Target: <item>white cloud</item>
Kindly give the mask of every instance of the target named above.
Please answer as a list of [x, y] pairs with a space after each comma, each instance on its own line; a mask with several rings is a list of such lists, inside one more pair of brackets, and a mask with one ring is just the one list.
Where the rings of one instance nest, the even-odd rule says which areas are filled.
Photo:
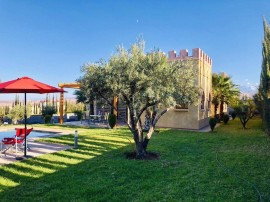
[[245, 79], [246, 82], [244, 84], [240, 84], [239, 87], [242, 94], [246, 94], [251, 96], [255, 94], [256, 92], [257, 94], [258, 87], [258, 83], [253, 83], [248, 80], [249, 79]]

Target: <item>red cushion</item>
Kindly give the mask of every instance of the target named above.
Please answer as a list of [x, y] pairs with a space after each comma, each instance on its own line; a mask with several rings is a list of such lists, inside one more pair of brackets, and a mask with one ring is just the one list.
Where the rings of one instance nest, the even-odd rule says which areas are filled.
[[16, 140], [15, 138], [5, 138], [2, 140], [3, 144], [15, 144]]

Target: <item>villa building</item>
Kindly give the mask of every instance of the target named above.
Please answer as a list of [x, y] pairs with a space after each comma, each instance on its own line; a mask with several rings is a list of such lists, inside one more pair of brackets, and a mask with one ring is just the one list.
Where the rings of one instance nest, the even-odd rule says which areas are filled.
[[209, 125], [208, 121], [211, 114], [211, 102], [212, 80], [212, 59], [199, 48], [194, 48], [192, 51], [192, 55], [188, 55], [188, 50], [180, 50], [180, 53], [177, 57], [176, 51], [169, 51], [168, 59], [171, 61], [181, 60], [183, 61], [188, 60], [192, 60], [194, 70], [198, 73], [196, 78], [195, 83], [200, 89], [200, 99], [197, 105], [192, 104], [188, 106], [182, 107], [180, 108], [176, 107], [172, 110], [169, 111], [161, 117], [157, 124], [158, 127], [176, 128], [191, 129], [200, 129]]

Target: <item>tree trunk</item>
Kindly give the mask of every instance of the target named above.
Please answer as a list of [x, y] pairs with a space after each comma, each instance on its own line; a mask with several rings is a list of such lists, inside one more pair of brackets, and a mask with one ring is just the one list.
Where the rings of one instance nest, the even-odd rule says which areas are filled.
[[155, 130], [155, 127], [158, 121], [164, 114], [168, 112], [171, 108], [168, 108], [164, 110], [159, 114], [157, 114], [157, 111], [154, 111], [149, 117], [150, 119], [149, 124], [149, 128], [148, 132], [145, 137], [144, 139], [143, 146], [146, 152], [147, 148], [147, 147], [151, 137], [153, 134]]
[[143, 146], [143, 142], [138, 142], [136, 145], [136, 157], [139, 159], [144, 159], [146, 155], [146, 152]]
[[264, 116], [263, 120], [265, 131], [269, 136], [270, 134], [270, 99], [265, 99], [264, 102], [264, 107], [263, 118]]
[[137, 131], [136, 129], [137, 133], [136, 138], [137, 139], [136, 146], [136, 151], [137, 149], [136, 154], [137, 158], [142, 159], [144, 158], [146, 154], [145, 150], [143, 146], [143, 130], [141, 126], [141, 124], [139, 121], [137, 124]]
[[246, 129], [247, 129], [246, 126], [247, 122], [245, 120], [243, 123], [243, 128]]
[[216, 117], [217, 114], [218, 104], [215, 104], [214, 107], [214, 116]]
[[154, 132], [154, 128], [155, 127], [151, 126], [147, 134], [144, 139], [143, 144], [143, 145], [145, 152], [146, 152], [149, 141], [151, 137]]
[[223, 117], [223, 112], [224, 108], [223, 104], [224, 106], [224, 101], [221, 101], [220, 106], [220, 111], [219, 114], [220, 112], [219, 117], [222, 121]]
[[133, 107], [130, 103], [128, 106], [130, 112], [129, 115], [129, 122], [128, 124], [129, 128], [133, 135], [134, 141], [136, 145], [136, 156], [138, 159], [142, 159], [145, 158], [146, 153], [144, 148], [143, 145], [143, 133], [140, 121], [137, 121], [137, 119], [134, 112]]
[[250, 118], [249, 118], [245, 116], [241, 117], [239, 117], [240, 120], [242, 124], [243, 128], [243, 129], [247, 129], [246, 126], [246, 125]]
[[90, 103], [90, 107], [89, 112], [90, 114], [88, 115], [94, 115], [94, 105], [91, 101]]
[[146, 152], [143, 145], [142, 136], [142, 131], [139, 131], [138, 129], [134, 131], [134, 133], [133, 131], [134, 141], [136, 145], [136, 157], [139, 159], [141, 159], [145, 158]]

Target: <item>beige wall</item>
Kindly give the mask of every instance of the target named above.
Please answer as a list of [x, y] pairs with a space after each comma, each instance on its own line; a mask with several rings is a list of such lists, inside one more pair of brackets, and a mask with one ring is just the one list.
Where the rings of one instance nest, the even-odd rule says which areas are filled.
[[192, 129], [198, 129], [203, 128], [207, 123], [208, 125], [208, 111], [204, 110], [200, 110], [200, 106], [191, 105], [187, 110], [183, 109], [183, 110], [176, 109], [172, 109], [165, 114], [161, 117], [157, 124], [157, 127], [175, 128]]
[[[209, 56], [208, 56], [200, 49], [193, 49], [193, 55], [189, 57], [186, 49], [185, 51], [181, 50], [179, 57], [176, 57], [175, 52], [169, 52], [169, 61], [178, 60], [186, 60], [186, 59], [194, 61], [193, 66], [194, 70], [197, 71], [197, 78], [195, 83], [199, 88], [202, 94], [204, 91], [205, 98], [204, 105], [204, 109], [201, 109], [201, 95], [198, 99], [198, 105], [190, 105], [188, 109], [178, 110], [180, 109], [172, 109], [165, 114], [161, 117], [157, 124], [158, 127], [174, 128], [195, 129], [199, 129], [208, 126], [208, 121], [211, 114], [211, 96], [209, 99], [209, 95], [211, 95], [212, 87], [212, 61]], [[208, 106], [209, 104], [210, 101], [210, 107]]]

